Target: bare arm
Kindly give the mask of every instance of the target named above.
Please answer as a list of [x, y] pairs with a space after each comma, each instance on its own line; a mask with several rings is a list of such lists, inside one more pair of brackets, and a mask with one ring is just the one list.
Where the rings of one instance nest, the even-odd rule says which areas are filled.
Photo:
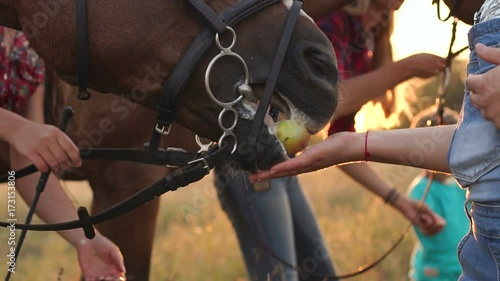
[[339, 118], [358, 111], [365, 103], [385, 94], [387, 90], [393, 88], [397, 85], [413, 77], [427, 78], [437, 74], [445, 68], [445, 60], [437, 56], [426, 54], [418, 54], [406, 58], [399, 61], [386, 64], [379, 68], [358, 76], [342, 81], [339, 87], [340, 91], [340, 97], [338, 109], [335, 113], [335, 118]]
[[340, 166], [340, 169], [361, 185], [366, 188], [375, 195], [383, 199], [391, 190], [391, 186], [379, 176], [379, 174], [374, 170], [366, 163], [356, 163], [358, 164]]
[[388, 203], [398, 211], [407, 219], [415, 224], [423, 233], [430, 234], [434, 234], [440, 231], [444, 225], [444, 220], [437, 214], [424, 205], [425, 206], [420, 207], [420, 202], [413, 200], [393, 189], [393, 187], [389, 183], [379, 176], [377, 172], [366, 163], [359, 163], [351, 165], [345, 165], [340, 167], [345, 173], [360, 184], [365, 188], [379, 197], [383, 200], [390, 200], [385, 203]]
[[[96, 231], [96, 236], [91, 240], [86, 239], [83, 232], [79, 229], [58, 232], [61, 236], [77, 249], [80, 266], [86, 280], [96, 280], [99, 276], [114, 278], [105, 280], [118, 280], [117, 278], [124, 275], [125, 270], [122, 256], [118, 248], [108, 239]], [[57, 143], [57, 137], [68, 137], [55, 127], [41, 124], [44, 120], [43, 115], [43, 86], [40, 86], [30, 99], [25, 119], [19, 116], [14, 118], [22, 118], [18, 121], [37, 129], [25, 131], [14, 130], [8, 131], [12, 136], [18, 135], [12, 139], [10, 155], [12, 169], [18, 169], [33, 163], [15, 148], [23, 150], [19, 148], [27, 145], [21, 141], [26, 138], [34, 146], [38, 144], [44, 147], [44, 142], [38, 142], [40, 134], [48, 130], [54, 130], [54, 135], [45, 135], [45, 141], [52, 144]], [[49, 223], [55, 223], [69, 221], [78, 219], [75, 206], [55, 176], [50, 174], [44, 193], [40, 198], [37, 206], [36, 213], [40, 218]], [[38, 182], [39, 174], [35, 174], [16, 180], [16, 189], [29, 206], [33, 202], [36, 186]], [[57, 154], [64, 154], [63, 149], [56, 145], [48, 148], [53, 154], [54, 159], [58, 159]], [[71, 144], [71, 150], [76, 153], [76, 163], [80, 163], [78, 148], [68, 139]], [[1, 118], [1, 126], [6, 126]], [[4, 111], [0, 114], [7, 115]]]
[[31, 103], [43, 104], [43, 87], [39, 87], [31, 99], [28, 111], [27, 119], [4, 109], [0, 109], [0, 138], [8, 143], [21, 155], [32, 162], [27, 164], [34, 163], [38, 170], [45, 172], [50, 169], [56, 172], [72, 167], [81, 166], [81, 161], [78, 149], [68, 137], [57, 128], [53, 126], [43, 124], [43, 114], [42, 109], [32, 109]]
[[[409, 166], [448, 173], [450, 172], [447, 160], [447, 156], [453, 134], [455, 129], [455, 125], [446, 126], [380, 131], [373, 131], [369, 133], [367, 141], [368, 161]], [[251, 176], [252, 181], [270, 178], [281, 177], [319, 170], [331, 166], [361, 161], [365, 160], [365, 133], [342, 132], [334, 135], [316, 145], [312, 146], [296, 157], [276, 165], [269, 171], [264, 171]]]

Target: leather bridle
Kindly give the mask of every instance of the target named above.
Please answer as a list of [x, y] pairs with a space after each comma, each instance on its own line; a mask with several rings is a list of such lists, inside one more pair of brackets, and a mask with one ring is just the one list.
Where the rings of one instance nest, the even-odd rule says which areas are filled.
[[[216, 165], [226, 160], [233, 150], [222, 141], [205, 152], [194, 153], [174, 148], [158, 148], [161, 135], [167, 135], [170, 127], [174, 121], [175, 107], [179, 95], [206, 51], [212, 46], [217, 37], [232, 29], [228, 26], [233, 26], [245, 18], [281, 0], [243, 0], [217, 16], [202, 0], [186, 0], [210, 24], [196, 38], [176, 67], [169, 77], [164, 89], [158, 109], [157, 119], [150, 142], [145, 144], [145, 149], [92, 148], [80, 149], [81, 159], [105, 159], [138, 162], [180, 168], [170, 175], [128, 199], [94, 216], [86, 218], [87, 223], [80, 221], [56, 224], [34, 225], [17, 224], [16, 228], [25, 230], [48, 231], [65, 230], [82, 227], [86, 224], [96, 224], [123, 214], [117, 211], [118, 207], [124, 205], [141, 205], [138, 200], [145, 201], [144, 194], [158, 185], [164, 186], [163, 194], [168, 188], [173, 190], [199, 180], [208, 173]], [[262, 107], [266, 111], [269, 105], [270, 98], [290, 40], [291, 35], [303, 4], [303, 0], [295, 0], [290, 11], [285, 28], [285, 33], [281, 40], [269, 75], [272, 79], [266, 84], [266, 88], [271, 88], [265, 95], [259, 105], [253, 127], [260, 128], [264, 116], [259, 115]], [[87, 54], [86, 48], [79, 48], [79, 85], [87, 85], [84, 59], [80, 59]], [[16, 172], [16, 178], [28, 175], [38, 171], [33, 164]], [[85, 99], [90, 97], [86, 89], [80, 88], [79, 97]], [[244, 82], [238, 88], [246, 94], [250, 86]], [[7, 182], [7, 174], [0, 177], [0, 182]], [[241, 94], [235, 101], [239, 101], [245, 96]], [[6, 222], [0, 222], [0, 226], [7, 227]], [[232, 51], [229, 48], [223, 48], [222, 52]], [[83, 38], [86, 31], [78, 34]], [[86, 38], [78, 42], [88, 42]], [[249, 139], [256, 137], [250, 134]], [[86, 0], [78, 0], [79, 4]], [[102, 216], [109, 213], [114, 215]]]
[[[236, 39], [236, 35], [231, 27], [236, 25], [242, 20], [274, 4], [281, 2], [281, 0], [241, 0], [218, 15], [202, 0], [186, 0], [187, 4], [199, 13], [208, 26], [201, 31], [172, 71], [165, 84], [157, 110], [157, 118], [150, 141], [144, 145], [144, 149], [92, 148], [80, 149], [81, 159], [105, 159], [137, 162], [174, 167], [178, 169], [128, 198], [94, 215], [90, 216], [85, 206], [77, 208], [79, 220], [54, 224], [30, 224], [31, 217], [29, 215], [25, 224], [16, 224], [14, 228], [23, 230], [22, 237], [24, 237], [27, 230], [38, 231], [55, 231], [82, 228], [89, 239], [95, 236], [93, 225], [115, 218], [143, 205], [169, 191], [174, 191], [179, 188], [200, 180], [207, 175], [214, 166], [222, 164], [235, 150], [237, 146], [236, 139], [232, 131], [236, 125], [238, 115], [232, 106], [245, 98], [254, 98], [250, 87], [246, 63], [240, 56], [231, 50], [232, 46], [225, 47], [220, 44], [218, 38], [229, 31], [233, 36], [233, 44]], [[189, 152], [176, 148], [159, 148], [161, 136], [169, 134], [171, 125], [175, 120], [175, 111], [179, 97], [205, 54], [215, 42], [221, 51], [213, 60], [207, 69], [205, 83], [207, 92], [214, 102], [223, 107], [219, 117], [219, 125], [224, 133], [217, 144], [203, 151], [206, 146], [197, 141], [201, 148], [200, 152]], [[294, 0], [289, 12], [282, 36], [273, 61], [264, 93], [256, 113], [248, 139], [250, 144], [255, 144], [271, 99], [277, 79], [303, 4], [303, 0]], [[217, 100], [210, 90], [209, 76], [212, 65], [222, 56], [230, 56], [237, 59], [244, 67], [246, 77], [236, 86], [240, 95], [234, 102], [224, 103]], [[86, 0], [77, 0], [77, 48], [78, 98], [85, 100], [90, 98], [87, 88], [88, 82], [88, 54], [87, 9]], [[16, 179], [37, 172], [34, 164], [15, 172]], [[221, 117], [229, 111], [234, 114], [234, 124], [229, 127], [222, 126]], [[60, 129], [64, 130], [73, 113], [71, 108], [66, 108], [63, 112]], [[36, 189], [36, 199], [42, 194], [49, 173], [43, 173]], [[0, 176], [0, 182], [7, 182], [9, 174]], [[17, 244], [16, 253], [17, 257], [22, 244], [22, 240]], [[8, 227], [10, 223], [0, 221], [0, 227]], [[30, 208], [31, 215], [36, 207], [37, 199]], [[232, 143], [226, 139], [230, 137], [235, 138]]]

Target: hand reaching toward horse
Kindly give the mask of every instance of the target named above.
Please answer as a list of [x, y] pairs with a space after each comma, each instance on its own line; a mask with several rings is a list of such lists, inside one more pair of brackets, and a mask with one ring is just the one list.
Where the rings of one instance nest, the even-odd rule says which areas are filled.
[[495, 68], [485, 73], [477, 75], [470, 75], [465, 81], [467, 89], [470, 91], [470, 99], [472, 104], [481, 111], [482, 116], [487, 120], [493, 122], [496, 128], [500, 130], [500, 65], [500, 49], [496, 48], [488, 47], [482, 44], [478, 44], [476, 47], [476, 51], [479, 58], [489, 63], [497, 65]]
[[356, 134], [344, 132], [342, 132], [330, 136], [325, 140], [308, 148], [299, 155], [289, 160], [280, 163], [272, 167], [271, 170], [265, 171], [261, 171], [250, 176], [250, 181], [255, 182], [266, 179], [282, 177], [300, 174], [314, 171], [328, 167], [352, 161], [361, 160], [363, 159], [363, 153], [361, 150], [358, 154], [354, 149], [350, 149], [350, 147], [355, 147], [354, 143], [360, 140]]
[[76, 247], [78, 254], [78, 259], [85, 281], [111, 280], [116, 281], [121, 281], [126, 280], [125, 275], [125, 269], [123, 257], [118, 247], [105, 237], [97, 232], [95, 239], [89, 240], [85, 239]]
[[421, 54], [416, 54], [401, 60], [409, 71], [410, 77], [429, 78], [434, 76], [438, 74], [444, 70], [446, 66], [444, 58], [434, 55], [426, 53], [419, 53]]
[[0, 138], [6, 140], [18, 152], [33, 163], [39, 171], [46, 172], [50, 169], [56, 173], [58, 173], [71, 167], [77, 167], [81, 165], [81, 160], [78, 149], [68, 136], [54, 126], [42, 124], [29, 120], [7, 110], [1, 109], [0, 114], [2, 117], [2, 130]]
[[[447, 155], [452, 138], [455, 131], [455, 125], [442, 125], [444, 126], [408, 129], [397, 129], [382, 131], [377, 131], [362, 133], [343, 132], [332, 135], [325, 140], [308, 148], [299, 155], [293, 158], [275, 165], [270, 170], [257, 172], [249, 176], [252, 182], [268, 179], [288, 176], [315, 171], [331, 166], [350, 163], [358, 161], [370, 161], [416, 167], [446, 173], [451, 173], [447, 160]], [[422, 144], [431, 140], [433, 147], [433, 153], [423, 153]], [[414, 157], [417, 151], [420, 155], [417, 162]]]

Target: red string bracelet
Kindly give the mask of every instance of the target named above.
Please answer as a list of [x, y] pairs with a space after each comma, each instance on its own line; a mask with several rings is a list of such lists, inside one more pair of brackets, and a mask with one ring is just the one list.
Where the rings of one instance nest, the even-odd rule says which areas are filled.
[[368, 141], [368, 136], [369, 132], [368, 130], [365, 134], [365, 141], [364, 158], [365, 162], [368, 162], [368, 157], [370, 156], [370, 152], [369, 154], [367, 145]]

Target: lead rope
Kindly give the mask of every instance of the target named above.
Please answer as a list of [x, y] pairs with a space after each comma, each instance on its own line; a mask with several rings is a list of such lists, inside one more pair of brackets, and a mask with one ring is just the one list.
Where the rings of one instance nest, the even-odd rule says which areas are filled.
[[440, 21], [444, 22], [450, 19], [452, 16], [457, 10], [460, 4], [460, 1], [462, 0], [456, 0], [453, 5], [450, 9], [449, 13], [446, 18], [443, 19], [441, 15], [441, 10], [440, 6], [441, 0], [433, 0], [433, 4], [436, 4], [437, 8], [437, 16]]

